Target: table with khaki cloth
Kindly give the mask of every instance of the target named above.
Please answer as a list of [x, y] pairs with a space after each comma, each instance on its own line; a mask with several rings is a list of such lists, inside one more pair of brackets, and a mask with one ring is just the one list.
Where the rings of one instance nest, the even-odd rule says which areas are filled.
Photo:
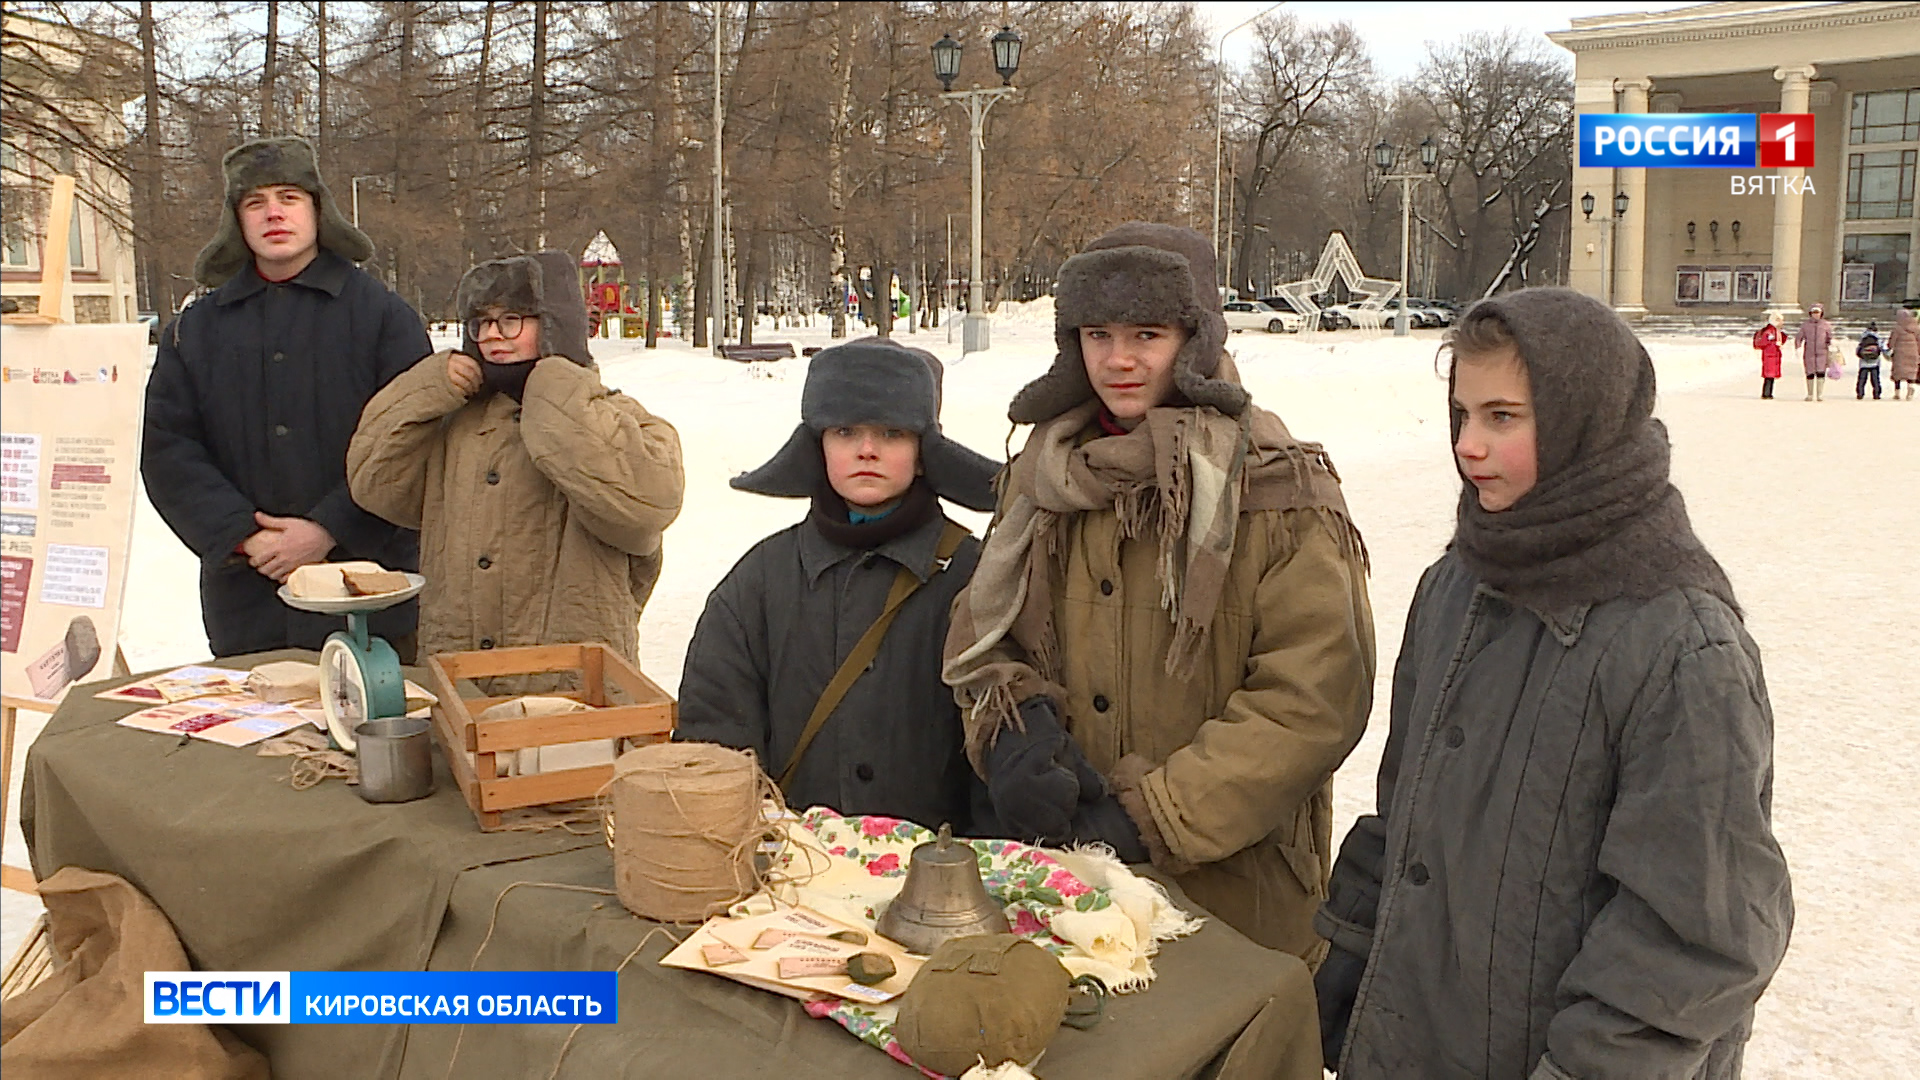
[[[300, 792], [288, 784], [289, 759], [120, 727], [113, 722], [140, 706], [93, 698], [122, 679], [75, 687], [28, 752], [20, 820], [37, 877], [71, 864], [121, 875], [147, 894], [171, 920], [195, 967], [204, 970], [611, 970], [630, 956], [620, 979], [620, 1023], [607, 1025], [256, 1025], [230, 1029], [266, 1054], [280, 1079], [542, 1077], [722, 1078], [767, 1076], [896, 1079], [916, 1074], [827, 1021], [808, 1017], [797, 1002], [710, 975], [660, 967], [657, 962], [685, 932], [633, 917], [613, 898], [611, 857], [599, 836], [564, 831], [481, 833], [435, 751], [437, 786], [432, 797], [407, 804], [369, 805], [337, 778]], [[1042, 1060], [1045, 1080], [1320, 1076], [1311, 982], [1299, 960], [1257, 946], [1215, 919], [1198, 933], [1163, 946], [1151, 990], [1109, 1000], [1106, 1020], [1091, 1032], [1063, 1028]], [[229, 668], [316, 654], [286, 651], [220, 661]], [[1199, 910], [1174, 888], [1175, 903]]]

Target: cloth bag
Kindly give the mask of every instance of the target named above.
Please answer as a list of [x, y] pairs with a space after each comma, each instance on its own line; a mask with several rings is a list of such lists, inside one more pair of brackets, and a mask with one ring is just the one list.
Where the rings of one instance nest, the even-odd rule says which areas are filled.
[[1828, 365], [1826, 373], [1828, 379], [1844, 379], [1846, 371], [1843, 356], [1837, 344], [1830, 344], [1828, 352]]
[[160, 1077], [188, 1080], [268, 1080], [266, 1058], [223, 1028], [201, 1025], [144, 1023], [144, 972], [192, 969], [168, 918], [142, 893], [117, 875], [66, 866], [38, 886], [46, 909], [53, 955], [60, 965], [42, 982], [0, 1006], [0, 1074], [44, 1080], [107, 1080]]

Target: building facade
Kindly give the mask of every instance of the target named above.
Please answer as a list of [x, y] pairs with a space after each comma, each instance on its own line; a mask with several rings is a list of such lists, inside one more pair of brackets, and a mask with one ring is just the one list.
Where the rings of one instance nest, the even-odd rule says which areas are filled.
[[[1920, 156], [1920, 4], [1908, 2], [1790, 3], [1712, 3], [1660, 12], [1574, 19], [1570, 28], [1547, 36], [1574, 54], [1577, 113], [1811, 113], [1816, 123], [1811, 167], [1741, 170], [1692, 168], [1574, 168], [1569, 283], [1627, 314], [1780, 315], [1793, 320], [1814, 302], [1851, 321], [1885, 316], [1920, 293], [1920, 217], [1916, 217], [1916, 158]], [[1579, 211], [1583, 194], [1595, 198], [1591, 217]], [[1625, 213], [1614, 220], [1612, 203], [1625, 193]]]
[[[70, 323], [132, 322], [137, 318], [135, 254], [131, 238], [116, 223], [131, 220], [130, 190], [125, 179], [88, 161], [86, 155], [46, 134], [55, 124], [34, 124], [29, 132], [13, 127], [0, 132], [0, 183], [10, 209], [0, 227], [0, 294], [21, 312], [39, 311], [47, 205], [44, 196], [56, 171], [76, 177], [76, 195], [69, 233], [69, 279], [58, 315]], [[127, 133], [118, 109], [136, 94], [124, 80], [93, 79], [93, 96], [78, 98], [71, 93], [89, 59], [103, 51], [137, 57], [127, 46], [116, 42], [77, 40], [83, 30], [7, 13], [7, 79], [35, 98], [57, 102], [62, 120], [79, 126], [83, 137], [96, 147], [124, 147]]]

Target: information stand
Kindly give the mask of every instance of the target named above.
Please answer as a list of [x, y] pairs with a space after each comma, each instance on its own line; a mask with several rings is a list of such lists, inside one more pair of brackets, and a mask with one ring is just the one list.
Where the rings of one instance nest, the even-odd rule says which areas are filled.
[[[65, 291], [74, 181], [61, 175], [53, 181], [39, 312], [0, 316], [0, 510], [0, 737], [0, 806], [9, 792], [18, 709], [50, 713], [72, 684], [124, 667], [117, 646], [137, 484], [145, 367], [146, 329], [140, 324], [71, 325], [59, 318]], [[0, 886], [32, 890], [32, 875], [11, 865], [0, 871]]]

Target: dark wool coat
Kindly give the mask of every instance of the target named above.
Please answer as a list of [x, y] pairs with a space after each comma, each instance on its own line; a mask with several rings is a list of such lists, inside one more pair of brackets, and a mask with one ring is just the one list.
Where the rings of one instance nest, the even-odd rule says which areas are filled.
[[970, 802], [980, 793], [964, 754], [960, 712], [939, 673], [951, 602], [972, 575], [981, 550], [978, 539], [968, 537], [943, 571], [934, 558], [946, 519], [938, 514], [918, 528], [867, 551], [835, 544], [807, 521], [769, 536], [750, 550], [713, 591], [689, 645], [679, 690], [677, 740], [714, 742], [755, 751], [770, 776], [779, 777], [818, 699], [847, 655], [880, 613], [899, 567], [906, 566], [924, 583], [900, 608], [871, 667], [855, 682], [813, 742], [785, 796], [795, 808], [824, 804], [846, 815], [882, 815], [903, 818], [933, 829], [950, 822], [958, 834], [992, 835], [988, 823], [974, 821]]
[[[269, 284], [249, 267], [188, 308], [163, 334], [147, 389], [141, 471], [150, 501], [176, 535], [199, 557], [203, 617], [213, 654], [224, 656], [288, 647], [320, 648], [328, 634], [345, 627], [341, 617], [295, 611], [277, 599], [277, 583], [255, 571], [234, 548], [258, 529], [253, 512], [312, 519], [327, 528], [338, 544], [330, 559], [370, 559], [392, 569], [417, 570], [417, 536], [357, 507], [347, 489], [344, 457], [364, 405], [384, 384], [432, 350], [420, 317], [396, 295], [339, 255], [323, 248], [311, 264], [289, 283]], [[411, 602], [373, 616], [373, 632], [392, 637], [414, 631], [417, 607]]]
[[1319, 925], [1336, 949], [1370, 957], [1352, 1013], [1339, 1071], [1342, 1080], [1473, 1077], [1491, 1080], [1721, 1080], [1738, 1076], [1755, 1004], [1785, 954], [1793, 913], [1786, 863], [1770, 829], [1773, 724], [1756, 647], [1726, 603], [1699, 589], [1675, 589], [1650, 600], [1616, 600], [1543, 619], [1508, 602], [1448, 554], [1427, 571], [1416, 593], [1394, 678], [1389, 737], [1379, 774], [1378, 814], [1361, 818], [1343, 846]]

